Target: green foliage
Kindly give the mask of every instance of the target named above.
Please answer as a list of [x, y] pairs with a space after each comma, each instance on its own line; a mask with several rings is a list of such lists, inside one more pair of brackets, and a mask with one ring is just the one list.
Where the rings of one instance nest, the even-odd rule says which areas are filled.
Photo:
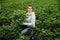
[[[0, 15], [0, 37], [5, 36], [5, 37], [14, 36], [17, 34], [19, 34], [19, 38], [21, 38], [21, 40], [28, 40], [26, 39], [30, 40], [28, 39], [33, 35], [34, 35], [38, 38], [37, 39], [41, 38], [39, 39], [43, 40], [49, 40], [52, 34], [53, 35], [57, 38], [54, 39], [59, 40], [60, 40], [59, 36], [60, 38], [60, 2], [59, 4], [60, 1], [58, 0], [12, 0], [14, 1], [10, 0], [2, 0], [0, 3], [0, 10], [1, 8]], [[27, 7], [30, 3], [31, 5], [32, 3], [34, 11], [36, 15], [36, 28], [30, 28], [30, 32], [29, 30], [30, 34], [29, 36], [25, 36], [20, 34], [21, 30], [20, 26], [18, 25], [21, 23], [25, 22], [26, 15], [26, 11]]]
[[[9, 8], [5, 8], [6, 9], [2, 8], [2, 10], [5, 10], [6, 11], [1, 13], [1, 15], [0, 15], [0, 28], [1, 30], [0, 30], [0, 38], [1, 36], [9, 37], [9, 36], [12, 36], [17, 34], [20, 33], [20, 31], [21, 29], [20, 26], [19, 27], [20, 23], [25, 22], [25, 18], [26, 18], [26, 12], [22, 10], [17, 9], [17, 10], [13, 10], [11, 9], [9, 10]], [[5, 13], [4, 15], [3, 13]], [[5, 12], [6, 12], [6, 13]]]

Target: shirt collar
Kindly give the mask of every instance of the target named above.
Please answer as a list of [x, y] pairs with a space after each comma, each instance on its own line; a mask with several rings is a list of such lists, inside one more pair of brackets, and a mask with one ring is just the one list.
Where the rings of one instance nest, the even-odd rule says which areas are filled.
[[28, 12], [28, 15], [32, 15], [32, 12]]

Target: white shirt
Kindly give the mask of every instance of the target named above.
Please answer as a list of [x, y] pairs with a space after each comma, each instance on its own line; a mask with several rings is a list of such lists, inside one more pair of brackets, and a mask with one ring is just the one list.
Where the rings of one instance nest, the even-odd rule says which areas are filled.
[[35, 13], [34, 12], [28, 13], [30, 12], [27, 13], [28, 15], [26, 19], [27, 22], [23, 24], [25, 24], [26, 25], [35, 27]]

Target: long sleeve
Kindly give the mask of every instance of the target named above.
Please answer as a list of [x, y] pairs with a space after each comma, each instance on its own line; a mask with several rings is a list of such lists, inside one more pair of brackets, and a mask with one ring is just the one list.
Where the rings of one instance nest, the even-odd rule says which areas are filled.
[[28, 22], [24, 23], [26, 25], [35, 27], [35, 13], [33, 12], [27, 19]]

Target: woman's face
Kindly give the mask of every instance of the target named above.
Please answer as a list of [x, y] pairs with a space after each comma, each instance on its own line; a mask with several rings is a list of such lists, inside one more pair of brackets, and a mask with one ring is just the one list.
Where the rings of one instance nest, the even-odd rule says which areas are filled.
[[32, 12], [32, 7], [30, 5], [28, 8], [28, 12]]

